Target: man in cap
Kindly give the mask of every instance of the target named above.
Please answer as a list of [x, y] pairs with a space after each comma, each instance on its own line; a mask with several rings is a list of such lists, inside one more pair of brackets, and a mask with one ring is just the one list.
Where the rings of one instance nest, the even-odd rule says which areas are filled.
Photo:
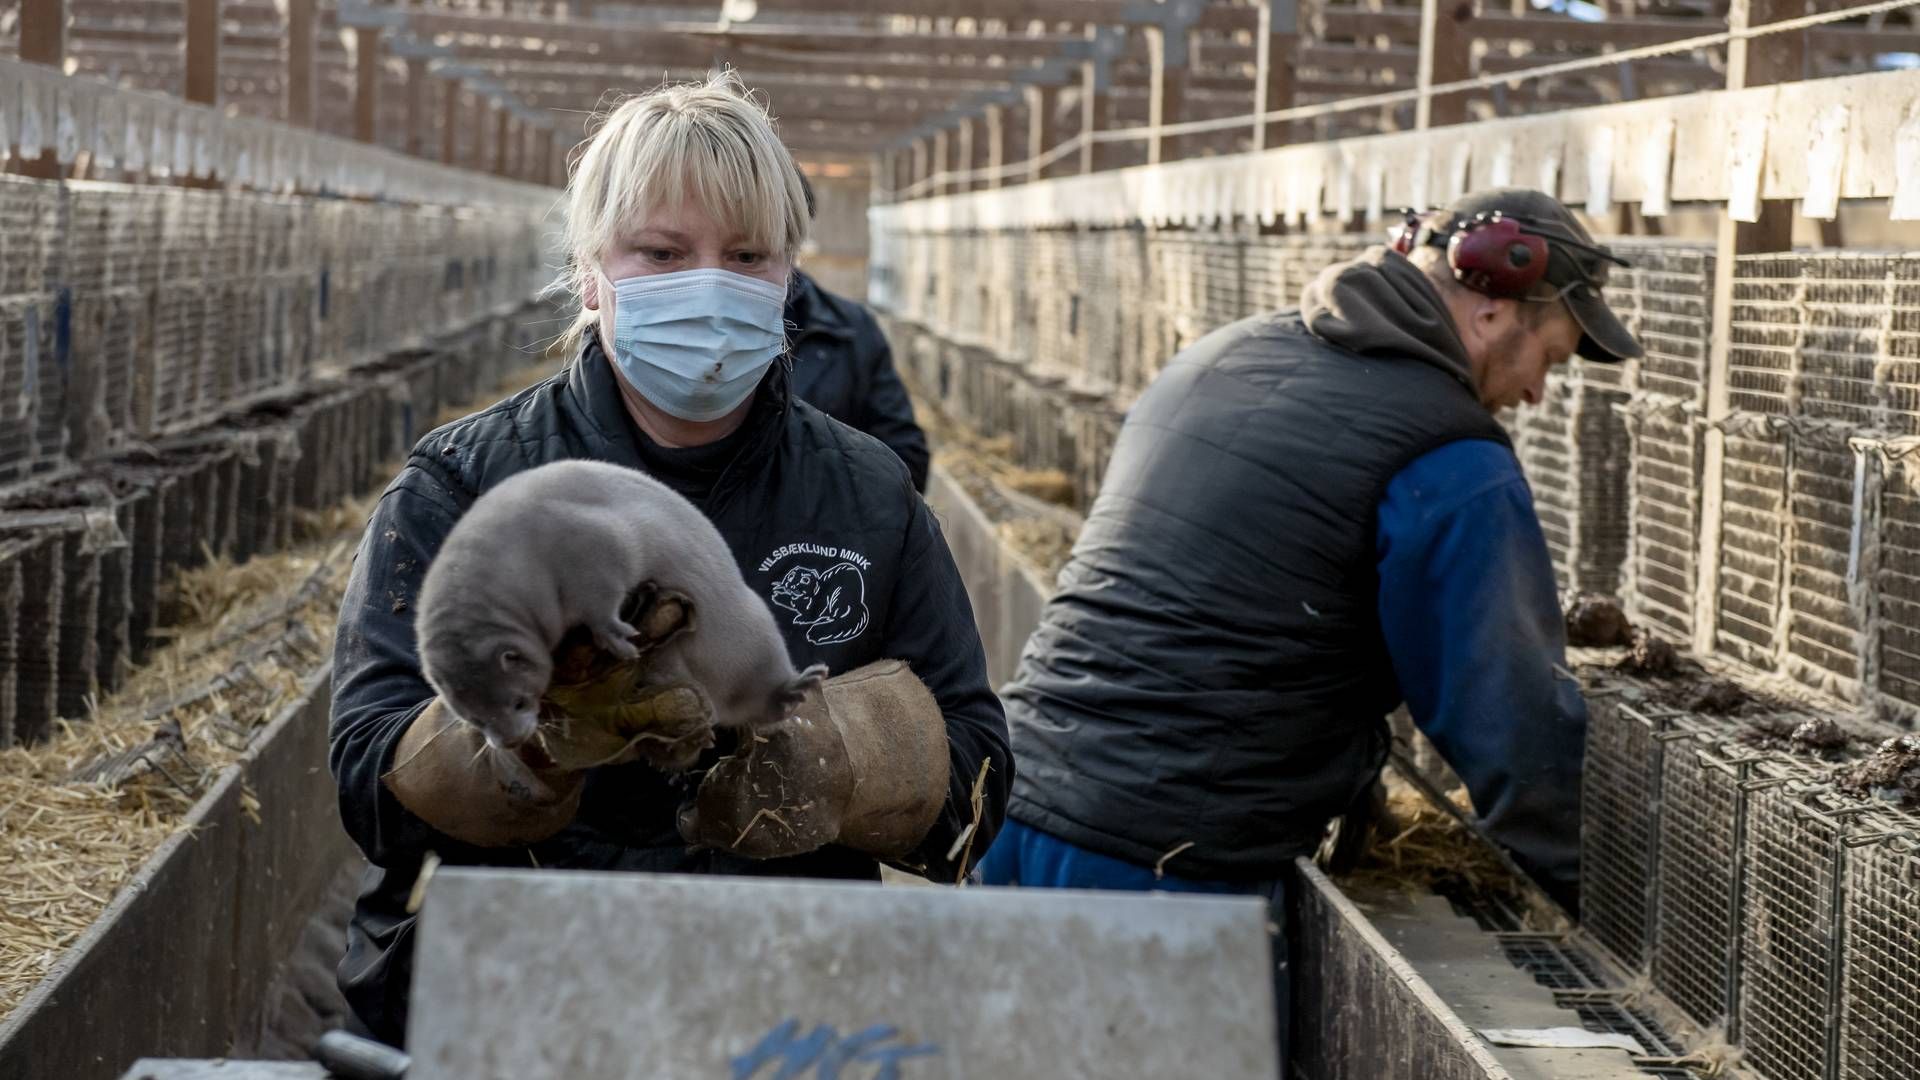
[[1276, 899], [1288, 862], [1317, 848], [1328, 825], [1371, 786], [1388, 752], [1387, 714], [1401, 703], [1464, 780], [1485, 830], [1557, 897], [1575, 900], [1585, 705], [1564, 670], [1564, 631], [1552, 566], [1527, 483], [1495, 412], [1543, 397], [1548, 371], [1573, 356], [1613, 363], [1641, 352], [1601, 293], [1612, 257], [1557, 200], [1533, 190], [1501, 189], [1469, 195], [1444, 211], [1413, 220], [1395, 243], [1323, 272], [1292, 310], [1251, 317], [1215, 332], [1173, 358], [1128, 414], [1090, 516], [1005, 696], [1018, 767], [1007, 826], [979, 870], [987, 884], [1254, 893]]

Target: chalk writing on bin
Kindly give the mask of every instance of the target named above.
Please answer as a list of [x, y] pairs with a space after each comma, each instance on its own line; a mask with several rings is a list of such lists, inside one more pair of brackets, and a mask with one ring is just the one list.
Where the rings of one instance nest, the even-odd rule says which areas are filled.
[[[898, 1029], [889, 1025], [874, 1025], [844, 1036], [831, 1026], [822, 1024], [803, 1034], [798, 1020], [789, 1019], [770, 1030], [753, 1049], [731, 1060], [731, 1080], [799, 1080], [810, 1075], [815, 1080], [901, 1080], [900, 1062], [915, 1058], [937, 1056], [941, 1052], [935, 1044], [898, 1042]], [[872, 1072], [851, 1066], [876, 1066]]]

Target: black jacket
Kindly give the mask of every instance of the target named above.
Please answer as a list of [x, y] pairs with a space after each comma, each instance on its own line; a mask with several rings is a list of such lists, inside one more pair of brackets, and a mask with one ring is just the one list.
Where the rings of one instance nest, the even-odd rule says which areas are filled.
[[1129, 412], [1087, 523], [1005, 696], [1020, 765], [1011, 813], [1017, 819], [1098, 853], [1150, 866], [1191, 878], [1267, 879], [1317, 844], [1329, 819], [1343, 811], [1379, 770], [1388, 743], [1384, 717], [1401, 699], [1378, 619], [1374, 517], [1387, 483], [1403, 466], [1431, 449], [1461, 439], [1508, 440], [1472, 388], [1468, 362], [1438, 294], [1405, 259], [1381, 253], [1323, 276], [1305, 298], [1306, 311], [1256, 316], [1220, 329], [1175, 357]]
[[890, 346], [874, 317], [859, 304], [826, 291], [805, 274], [796, 270], [791, 274], [785, 319], [792, 325], [793, 394], [841, 422], [878, 439], [892, 449], [907, 466], [916, 490], [925, 491], [930, 455], [924, 434], [915, 421], [911, 400], [894, 367]]
[[[339, 979], [349, 1001], [376, 1035], [397, 1044], [402, 1037], [410, 978], [412, 921], [403, 907], [428, 850], [450, 863], [874, 879], [879, 867], [868, 855], [833, 847], [802, 857], [757, 863], [710, 850], [691, 854], [676, 832], [676, 810], [690, 794], [683, 784], [641, 763], [597, 769], [588, 778], [577, 820], [555, 837], [529, 848], [477, 850], [438, 833], [400, 806], [380, 782], [401, 733], [433, 696], [419, 669], [412, 620], [422, 574], [455, 521], [480, 493], [521, 470], [560, 459], [599, 459], [640, 468], [645, 447], [620, 402], [614, 371], [591, 340], [569, 369], [482, 412], [436, 430], [420, 442], [371, 515], [344, 599], [335, 649], [330, 757], [344, 825], [371, 863], [353, 919]], [[939, 882], [956, 879], [946, 852], [973, 817], [968, 797], [983, 758], [993, 759], [976, 855], [984, 853], [1003, 815], [1012, 771], [1004, 715], [987, 681], [983, 654], [963, 584], [936, 523], [899, 462], [884, 446], [790, 397], [784, 366], [774, 368], [739, 439], [739, 449], [702, 502], [753, 589], [769, 595], [776, 582], [833, 579], [856, 601], [824, 611], [775, 608], [796, 665], [822, 662], [839, 673], [882, 658], [904, 658], [931, 690], [946, 716], [952, 759], [950, 800], [921, 850], [908, 858]]]

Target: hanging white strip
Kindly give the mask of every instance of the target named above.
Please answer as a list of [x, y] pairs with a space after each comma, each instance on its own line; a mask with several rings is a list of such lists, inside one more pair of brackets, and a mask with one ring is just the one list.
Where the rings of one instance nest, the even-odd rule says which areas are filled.
[[1472, 144], [1470, 140], [1463, 139], [1453, 146], [1449, 159], [1445, 196], [1446, 202], [1451, 203], [1463, 196], [1469, 190], [1469, 171], [1471, 163]]
[[1589, 216], [1600, 217], [1612, 213], [1612, 187], [1615, 135], [1612, 126], [1601, 126], [1591, 133], [1587, 149], [1587, 192], [1586, 211]]
[[210, 178], [215, 174], [219, 153], [218, 117], [212, 110], [196, 109], [193, 121], [193, 168], [195, 176], [203, 179]]
[[1743, 116], [1737, 121], [1729, 143], [1728, 174], [1728, 214], [1734, 221], [1750, 223], [1758, 221], [1766, 156], [1767, 133], [1771, 118], [1766, 113]]
[[1366, 221], [1370, 227], [1378, 227], [1384, 219], [1385, 170], [1383, 164], [1375, 157], [1368, 162], [1367, 173], [1367, 188]]
[[20, 156], [23, 160], [30, 161], [38, 159], [44, 151], [48, 130], [42, 110], [41, 99], [41, 87], [38, 80], [34, 75], [23, 73], [19, 87], [19, 99], [20, 117], [16, 140]]
[[1836, 104], [1825, 109], [1816, 118], [1811, 135], [1807, 163], [1807, 186], [1801, 209], [1802, 215], [1812, 219], [1831, 220], [1836, 216], [1847, 150], [1847, 134], [1850, 111], [1847, 105]]
[[193, 171], [194, 117], [189, 109], [176, 105], [169, 110], [172, 114], [170, 128], [172, 139], [170, 150], [170, 170], [175, 177], [190, 177]]
[[1896, 191], [1890, 206], [1890, 219], [1899, 221], [1920, 220], [1920, 113], [1903, 122], [1896, 135]]
[[20, 89], [18, 76], [7, 68], [0, 67], [0, 162], [6, 162], [13, 154], [14, 138], [19, 126]]
[[132, 172], [144, 172], [148, 162], [149, 136], [146, 126], [147, 114], [144, 102], [136, 98], [130, 98], [126, 101], [122, 124], [122, 152], [124, 168]]
[[123, 156], [121, 149], [125, 135], [124, 105], [122, 95], [108, 93], [101, 95], [96, 102], [90, 151], [97, 167], [110, 170], [118, 166]]
[[1514, 140], [1509, 137], [1500, 140], [1496, 146], [1489, 169], [1489, 187], [1506, 187], [1512, 185], [1513, 181]]
[[55, 132], [54, 145], [56, 161], [63, 165], [70, 165], [74, 163], [81, 148], [79, 113], [81, 106], [77, 100], [79, 93], [78, 87], [60, 87], [55, 93]]
[[1354, 212], [1353, 190], [1355, 179], [1355, 164], [1353, 151], [1343, 146], [1339, 152], [1339, 157], [1335, 180], [1334, 209], [1337, 224], [1343, 229], [1351, 223]]
[[1563, 147], [1560, 143], [1549, 147], [1541, 159], [1536, 180], [1538, 189], [1557, 198], [1559, 194]]
[[1669, 118], [1658, 123], [1652, 135], [1643, 143], [1641, 159], [1642, 215], [1649, 217], [1665, 216], [1669, 208], [1669, 192], [1675, 125], [1673, 119]]
[[1410, 176], [1409, 201], [1410, 206], [1417, 210], [1423, 210], [1432, 206], [1432, 194], [1430, 184], [1432, 171], [1431, 144], [1422, 138], [1413, 157]]

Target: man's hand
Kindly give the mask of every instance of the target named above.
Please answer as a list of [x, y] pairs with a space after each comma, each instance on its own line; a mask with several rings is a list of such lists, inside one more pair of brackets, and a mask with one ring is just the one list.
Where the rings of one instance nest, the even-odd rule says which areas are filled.
[[743, 733], [741, 750], [717, 763], [702, 782], [693, 804], [681, 812], [680, 831], [688, 842], [758, 859], [798, 855], [835, 843], [886, 859], [907, 855], [926, 837], [947, 797], [949, 761], [944, 717], [931, 694], [903, 661], [880, 661], [827, 681], [824, 687], [809, 694], [793, 719], [759, 733]]

